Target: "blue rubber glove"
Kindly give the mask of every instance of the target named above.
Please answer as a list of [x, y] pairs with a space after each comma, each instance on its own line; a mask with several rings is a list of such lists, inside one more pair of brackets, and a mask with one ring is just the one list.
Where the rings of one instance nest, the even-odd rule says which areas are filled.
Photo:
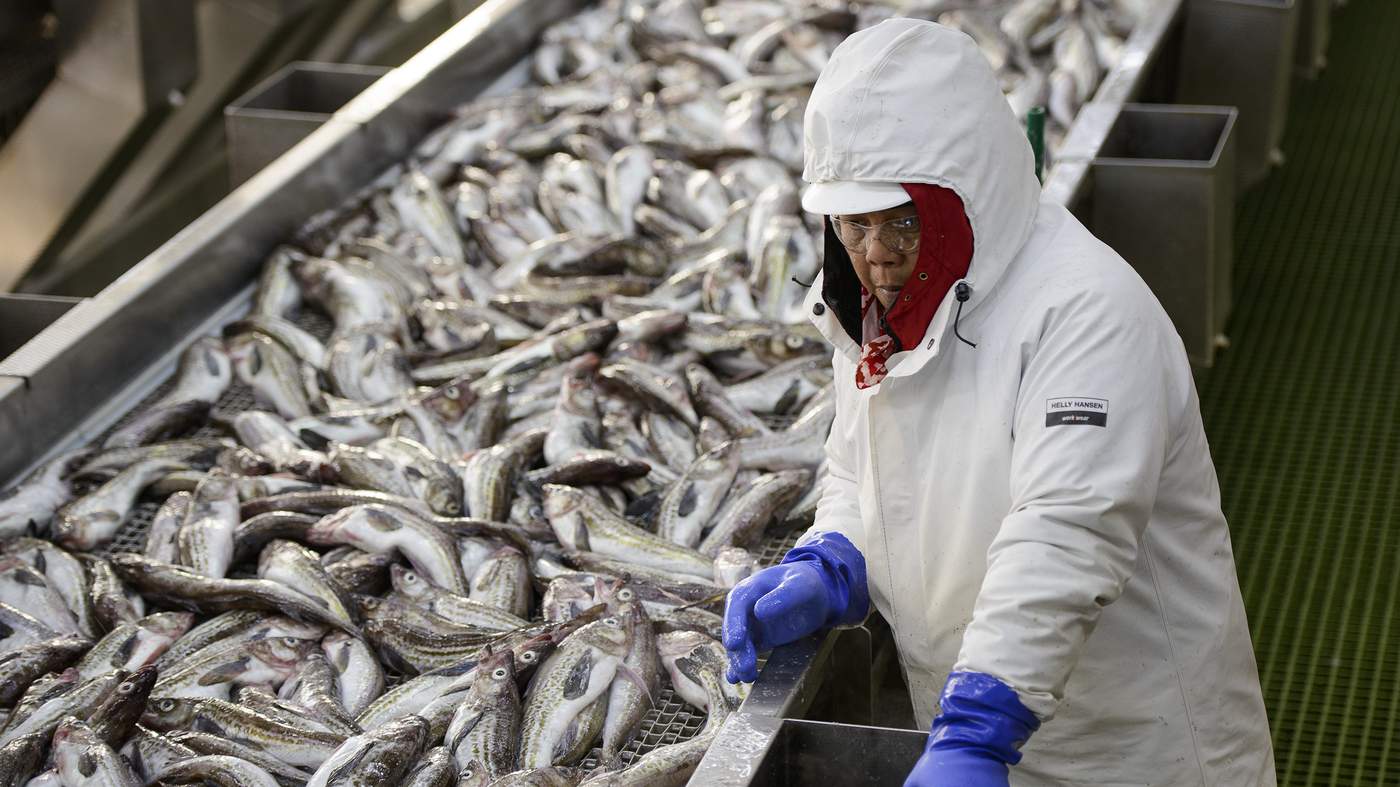
[[762, 570], [741, 581], [729, 593], [725, 614], [723, 640], [729, 659], [727, 678], [731, 683], [751, 682], [757, 678], [757, 653], [795, 641], [828, 626], [857, 624], [868, 614], [869, 600], [863, 556], [845, 536], [834, 533], [820, 533], [789, 551], [780, 564]]
[[941, 699], [941, 714], [934, 719], [925, 753], [916, 764], [905, 782], [905, 787], [1009, 787], [1009, 766], [1021, 761], [1019, 749], [1039, 726], [1039, 720], [1023, 705], [1013, 689], [994, 677], [979, 673], [953, 673], [947, 679]]

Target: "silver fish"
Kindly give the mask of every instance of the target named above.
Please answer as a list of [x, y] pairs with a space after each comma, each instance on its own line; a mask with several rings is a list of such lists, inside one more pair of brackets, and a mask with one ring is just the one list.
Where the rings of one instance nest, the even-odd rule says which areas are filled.
[[598, 498], [571, 487], [551, 485], [545, 487], [546, 514], [561, 544], [568, 550], [587, 550], [656, 568], [707, 578], [713, 574], [712, 562], [706, 557], [635, 526], [614, 512]]
[[87, 724], [77, 718], [69, 717], [58, 724], [53, 741], [53, 753], [58, 772], [65, 787], [138, 787], [139, 783], [125, 762], [112, 748], [98, 738]]
[[259, 331], [251, 331], [236, 335], [228, 341], [229, 351], [240, 380], [251, 388], [259, 402], [270, 407], [284, 418], [291, 419], [310, 416], [311, 408], [296, 357], [285, 346]]
[[131, 421], [113, 431], [104, 444], [108, 448], [128, 447], [144, 445], [181, 434], [203, 424], [214, 402], [218, 400], [232, 380], [232, 364], [220, 341], [211, 337], [204, 337], [195, 341], [181, 356], [173, 389]]
[[90, 457], [90, 451], [67, 452], [47, 462], [25, 481], [0, 493], [0, 539], [10, 539], [26, 534], [42, 534], [48, 531], [49, 523], [60, 506], [73, 499], [67, 476], [72, 472], [76, 464]]
[[182, 463], [165, 459], [148, 459], [133, 464], [94, 491], [59, 508], [53, 527], [54, 541], [68, 549], [86, 551], [105, 545], [113, 538], [129, 516], [138, 496], [144, 488], [171, 471], [185, 468]]
[[751, 482], [717, 518], [714, 526], [697, 548], [701, 553], [713, 557], [724, 547], [733, 546], [750, 547], [761, 535], [765, 527], [805, 490], [811, 479], [811, 472], [804, 470], [788, 470], [764, 475]]

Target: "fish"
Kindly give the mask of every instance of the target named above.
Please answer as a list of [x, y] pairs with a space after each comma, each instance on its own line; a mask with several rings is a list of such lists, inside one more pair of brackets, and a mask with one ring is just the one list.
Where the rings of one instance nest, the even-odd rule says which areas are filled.
[[180, 567], [159, 563], [134, 554], [113, 554], [111, 561], [119, 577], [142, 593], [162, 602], [205, 612], [219, 612], [234, 609], [258, 609], [287, 615], [356, 633], [356, 628], [345, 624], [305, 595], [274, 582], [256, 579], [217, 579], [200, 576]]
[[422, 500], [435, 512], [450, 516], [462, 514], [462, 482], [452, 468], [421, 444], [405, 438], [380, 438], [367, 447], [336, 445], [329, 455], [330, 463], [342, 483]]
[[731, 546], [718, 549], [714, 557], [715, 563], [715, 573], [714, 580], [720, 587], [731, 588], [758, 570], [759, 566], [756, 558], [746, 549]]
[[80, 450], [64, 453], [46, 462], [22, 483], [0, 492], [0, 539], [8, 540], [26, 535], [43, 535], [47, 533], [50, 521], [58, 509], [73, 498], [69, 477], [78, 463], [90, 459], [92, 451]]
[[77, 670], [86, 682], [117, 669], [133, 672], [153, 664], [189, 630], [196, 618], [190, 612], [158, 612], [115, 627], [86, 651], [77, 663]]
[[89, 650], [92, 645], [91, 641], [81, 636], [70, 635], [32, 643], [8, 650], [0, 658], [0, 705], [10, 706], [19, 699], [35, 679], [50, 672], [61, 672]]
[[47, 735], [53, 732], [64, 717], [74, 715], [85, 718], [96, 705], [119, 684], [126, 679], [127, 673], [117, 670], [90, 680], [65, 693], [53, 697], [43, 702], [0, 733], [0, 748], [20, 738], [33, 734]]
[[451, 535], [430, 521], [408, 512], [377, 504], [351, 506], [322, 518], [306, 534], [309, 543], [323, 545], [348, 544], [367, 551], [383, 553], [398, 552], [406, 557], [420, 577], [458, 595], [468, 595], [468, 584], [457, 558], [455, 541]]
[[317, 554], [295, 542], [284, 540], [273, 540], [264, 547], [259, 558], [257, 575], [260, 579], [278, 583], [301, 593], [325, 609], [328, 614], [340, 621], [342, 628], [349, 629], [355, 625], [348, 601], [320, 561]]
[[90, 551], [109, 542], [128, 518], [142, 490], [168, 472], [182, 469], [186, 466], [174, 460], [154, 458], [135, 462], [94, 491], [62, 506], [56, 513], [52, 527], [54, 542], [65, 548], [78, 551]]
[[717, 518], [714, 525], [698, 546], [699, 553], [714, 557], [723, 548], [733, 546], [752, 546], [768, 524], [781, 514], [791, 502], [807, 488], [812, 474], [806, 470], [788, 470], [763, 475], [751, 482]]
[[79, 633], [78, 621], [61, 596], [50, 584], [43, 574], [15, 555], [0, 556], [0, 600], [39, 621], [47, 628], [57, 633], [71, 635]]
[[217, 578], [224, 578], [233, 559], [235, 531], [239, 523], [239, 496], [237, 487], [227, 475], [211, 472], [198, 484], [191, 497], [186, 515], [177, 532], [176, 541], [179, 563], [202, 575]]
[[142, 782], [148, 784], [156, 781], [178, 763], [195, 757], [197, 753], [188, 747], [138, 724], [120, 752]]
[[620, 750], [629, 743], [636, 734], [646, 713], [653, 705], [660, 688], [660, 680], [656, 636], [643, 605], [630, 588], [623, 586], [612, 593], [611, 610], [622, 620], [630, 647], [623, 660], [623, 665], [637, 680], [627, 677], [615, 677], [610, 688], [602, 733], [601, 760], [606, 763], [618, 762]]
[[205, 422], [213, 405], [232, 382], [232, 361], [220, 341], [212, 337], [200, 337], [181, 354], [173, 388], [161, 398], [143, 410], [139, 416], [113, 430], [104, 442], [105, 448], [120, 448], [146, 445], [191, 431]]
[[419, 759], [417, 764], [406, 774], [400, 783], [404, 787], [451, 787], [457, 783], [458, 769], [449, 750], [444, 746], [437, 746], [430, 749]]
[[383, 671], [370, 646], [361, 639], [342, 632], [331, 632], [322, 639], [321, 646], [328, 664], [335, 673], [335, 684], [341, 706], [347, 714], [358, 719], [368, 706], [383, 694], [386, 683]]
[[488, 779], [496, 779], [515, 769], [519, 744], [523, 710], [511, 651], [503, 650], [486, 655], [478, 666], [478, 673], [454, 714], [446, 732], [444, 744], [450, 751], [458, 769], [466, 769], [475, 762]]
[[307, 783], [308, 787], [325, 787], [338, 784], [367, 786], [387, 783], [394, 784], [410, 770], [426, 747], [429, 735], [429, 724], [421, 717], [409, 714], [375, 730], [348, 739], [326, 759]]
[[698, 428], [699, 420], [684, 384], [673, 375], [654, 366], [632, 359], [625, 359], [601, 368], [597, 375], [602, 379], [644, 402], [680, 419], [692, 429]]
[[[168, 741], [191, 751], [191, 755], [181, 760], [194, 760], [198, 754], [207, 757], [231, 757], [253, 765], [268, 773], [279, 784], [304, 784], [312, 775], [308, 771], [288, 765], [275, 757], [247, 744], [203, 732], [179, 731], [163, 736]], [[177, 778], [183, 773], [189, 772], [192, 776], [203, 769], [200, 765], [187, 769], [172, 769]]]
[[95, 738], [112, 748], [119, 748], [131, 732], [142, 714], [156, 680], [157, 672], [153, 665], [146, 665], [130, 673], [105, 696], [87, 718], [87, 722]]
[[589, 624], [569, 636], [541, 667], [525, 697], [518, 765], [522, 768], [539, 768], [557, 764], [555, 760], [560, 755], [559, 746], [571, 721], [607, 691], [629, 648], [627, 632], [618, 618], [610, 616]]
[[313, 650], [301, 657], [297, 675], [282, 686], [285, 694], [291, 686], [295, 686], [290, 698], [294, 704], [311, 712], [320, 723], [335, 732], [352, 735], [362, 732], [354, 718], [341, 703], [336, 687], [336, 674], [325, 655], [317, 650]]
[[317, 646], [315, 640], [289, 637], [279, 637], [220, 643], [198, 651], [177, 666], [166, 670], [152, 691], [154, 696], [163, 697], [229, 699], [236, 688], [263, 685], [279, 686], [296, 672], [299, 666]]
[[345, 737], [332, 733], [305, 729], [284, 723], [235, 703], [218, 699], [200, 699], [161, 697], [150, 700], [141, 723], [157, 731], [195, 728], [259, 748], [291, 766], [307, 769], [320, 767], [344, 742]]
[[470, 596], [481, 603], [503, 610], [518, 618], [528, 615], [531, 604], [531, 591], [528, 559], [516, 546], [508, 545], [501, 547], [490, 556], [471, 578]]
[[[312, 412], [311, 402], [304, 384], [299, 360], [287, 346], [259, 330], [251, 330], [235, 335], [226, 341], [239, 379], [253, 390], [257, 401], [269, 407], [284, 419], [294, 419], [310, 416]], [[321, 367], [327, 364], [325, 349], [318, 357]]]
[[[395, 590], [416, 605], [456, 623], [504, 631], [511, 630], [528, 625], [528, 621], [499, 606], [452, 593], [423, 580], [414, 572], [395, 564], [391, 569], [392, 582]], [[499, 562], [492, 572], [502, 573]]]
[[92, 729], [79, 718], [69, 717], [58, 723], [53, 739], [53, 752], [57, 770], [63, 784], [75, 787], [138, 787], [139, 783], [129, 767], [111, 747], [98, 738]]
[[193, 498], [192, 491], [177, 491], [168, 496], [153, 516], [147, 532], [143, 553], [151, 559], [171, 563], [179, 563], [178, 533], [188, 514]]
[[94, 616], [104, 630], [112, 630], [125, 623], [135, 623], [144, 617], [145, 600], [128, 590], [113, 570], [109, 562], [96, 556], [84, 555], [83, 561], [91, 578], [90, 591]]
[[712, 561], [703, 555], [639, 528], [615, 513], [596, 497], [571, 487], [548, 484], [544, 489], [546, 496], [546, 515], [561, 544], [569, 550], [588, 550], [655, 568], [708, 578], [713, 572]]
[[160, 780], [166, 784], [216, 784], [222, 787], [274, 787], [280, 784], [273, 774], [254, 763], [238, 757], [226, 755], [202, 755], [178, 762], [163, 771]]

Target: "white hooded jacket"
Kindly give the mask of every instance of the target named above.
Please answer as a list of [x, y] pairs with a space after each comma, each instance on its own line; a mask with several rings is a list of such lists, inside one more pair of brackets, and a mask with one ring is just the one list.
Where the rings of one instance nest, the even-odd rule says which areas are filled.
[[1136, 273], [1061, 206], [1040, 201], [1028, 143], [976, 45], [964, 35], [931, 23], [894, 19], [851, 37], [834, 52], [813, 93], [806, 115], [806, 180], [929, 183], [952, 189], [962, 198], [975, 240], [959, 327], [975, 348], [954, 338], [955, 295], [947, 293], [920, 344], [892, 357], [888, 377], [863, 391], [853, 383], [860, 348], [835, 315], [850, 292], [835, 292], [820, 276], [805, 302], [816, 326], [833, 345], [837, 415], [827, 447], [829, 469], [812, 533], [836, 531], [848, 537], [865, 555], [871, 599], [893, 628], [920, 726], [930, 724], [946, 675], [953, 670], [986, 673], [1007, 683], [1044, 723], [1027, 744], [1010, 780], [1015, 785], [1274, 785], [1275, 777], [1270, 736], [1216, 478], [1184, 349], [1167, 316]]

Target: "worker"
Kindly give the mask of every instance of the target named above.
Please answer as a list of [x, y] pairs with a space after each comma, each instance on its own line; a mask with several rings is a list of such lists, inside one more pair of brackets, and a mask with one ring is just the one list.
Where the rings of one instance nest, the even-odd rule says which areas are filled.
[[961, 32], [927, 22], [898, 18], [856, 33], [836, 48], [814, 87], [805, 115], [805, 210], [826, 216], [825, 259], [805, 303], [812, 320], [833, 346], [835, 415], [815, 523], [780, 562], [740, 582], [729, 595], [723, 629], [731, 682], [755, 680], [757, 653], [830, 627], [860, 623], [872, 604], [890, 624], [918, 722], [932, 733], [905, 786], [1076, 785], [1275, 785], [1270, 735], [1218, 486], [1183, 345], [1156, 299], [1129, 265], [1087, 231], [1065, 207], [1041, 199], [1029, 143], [976, 44]]

